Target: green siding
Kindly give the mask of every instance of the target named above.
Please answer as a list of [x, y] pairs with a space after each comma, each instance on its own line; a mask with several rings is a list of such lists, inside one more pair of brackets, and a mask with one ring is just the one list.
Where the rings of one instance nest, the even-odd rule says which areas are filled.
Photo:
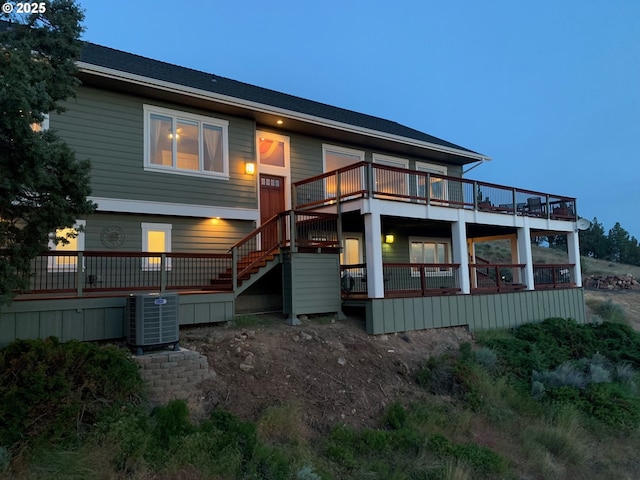
[[284, 313], [293, 315], [332, 312], [338, 312], [341, 308], [341, 303], [339, 285], [339, 258], [337, 254], [319, 254], [293, 253], [285, 257], [283, 268]]
[[[5, 345], [16, 339], [32, 339], [53, 336], [57, 337], [62, 341], [76, 340], [87, 341], [115, 339], [125, 337], [125, 315], [126, 297], [107, 297], [103, 298], [60, 299], [16, 301], [0, 310], [0, 346]], [[232, 320], [234, 315], [234, 298], [232, 293], [217, 294], [205, 293], [197, 294], [179, 295], [179, 325], [185, 325], [222, 322]]]
[[67, 111], [61, 115], [52, 114], [50, 120], [51, 128], [56, 130], [75, 151], [78, 159], [90, 159], [92, 165], [91, 182], [93, 196], [113, 198], [226, 207], [257, 208], [256, 177], [243, 174], [245, 161], [255, 161], [255, 125], [253, 121], [219, 114], [211, 111], [200, 110], [164, 102], [152, 101], [152, 105], [229, 120], [229, 158], [230, 180], [223, 180], [144, 171], [144, 127], [143, 100], [133, 96], [86, 87], [79, 87], [76, 98], [66, 101]]
[[[173, 252], [206, 253], [227, 253], [230, 247], [249, 233], [255, 228], [255, 223], [251, 221], [231, 220], [220, 219], [214, 224], [212, 219], [204, 219], [189, 217], [160, 216], [156, 215], [97, 213], [87, 218], [85, 230], [85, 250], [104, 250], [138, 252], [142, 249], [142, 233], [141, 222], [172, 224], [171, 239]], [[120, 246], [111, 250], [101, 243], [101, 235], [104, 228], [116, 225], [125, 231], [125, 242]]]
[[550, 317], [572, 318], [583, 324], [586, 320], [583, 289], [559, 289], [555, 290], [532, 291], [486, 295], [461, 295], [390, 299], [371, 299], [366, 304], [367, 333], [378, 334], [433, 328], [457, 326], [468, 326], [470, 331], [514, 327], [525, 323], [538, 322]]

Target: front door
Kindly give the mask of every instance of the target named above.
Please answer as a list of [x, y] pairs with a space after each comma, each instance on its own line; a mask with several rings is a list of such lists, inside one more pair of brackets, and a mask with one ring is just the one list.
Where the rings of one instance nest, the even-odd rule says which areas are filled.
[[[262, 226], [273, 216], [285, 210], [285, 178], [280, 176], [260, 174], [260, 222]], [[271, 227], [267, 228], [263, 233], [262, 237], [263, 247], [270, 248], [277, 240], [277, 224], [274, 223]]]

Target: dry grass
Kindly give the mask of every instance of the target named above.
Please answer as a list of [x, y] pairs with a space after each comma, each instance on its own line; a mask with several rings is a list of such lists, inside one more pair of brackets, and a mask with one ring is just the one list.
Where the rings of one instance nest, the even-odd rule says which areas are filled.
[[[636, 266], [616, 263], [605, 260], [596, 259], [582, 256], [581, 259], [582, 270], [583, 274], [622, 275], [630, 274], [635, 278], [640, 278], [640, 266]], [[511, 254], [509, 241], [505, 240], [499, 240], [491, 242], [486, 242], [476, 245], [476, 251], [477, 255], [493, 263], [511, 263]], [[562, 250], [532, 245], [532, 254], [534, 263], [552, 264], [557, 263], [568, 263], [568, 254]]]

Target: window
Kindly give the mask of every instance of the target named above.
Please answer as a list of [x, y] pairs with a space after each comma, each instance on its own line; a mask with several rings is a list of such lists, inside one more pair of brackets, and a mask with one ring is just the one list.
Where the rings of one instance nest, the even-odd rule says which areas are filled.
[[49, 114], [45, 114], [42, 122], [40, 123], [33, 123], [30, 125], [33, 132], [40, 132], [45, 131], [49, 129]]
[[185, 175], [208, 176], [222, 178], [228, 178], [229, 173], [228, 156], [228, 121], [212, 118], [144, 105], [145, 125], [145, 169]]
[[[142, 252], [167, 253], [171, 252], [171, 234], [172, 224], [148, 223], [141, 223], [142, 233]], [[142, 266], [143, 270], [159, 270], [161, 267], [161, 257], [159, 256], [143, 257], [143, 261]], [[165, 270], [171, 270], [171, 259], [166, 257], [165, 266]]]
[[[410, 238], [410, 263], [433, 264], [445, 264], [450, 263], [451, 255], [451, 246], [449, 240], [439, 239]], [[428, 276], [451, 275], [451, 269], [448, 267], [425, 267], [425, 272]], [[418, 269], [412, 269], [412, 276], [419, 276], [420, 273]]]
[[[323, 152], [324, 172], [330, 172], [357, 163], [364, 161], [364, 152], [345, 148], [327, 145], [323, 145]], [[365, 182], [364, 179], [365, 169], [354, 169], [340, 174], [341, 194], [343, 198], [346, 196], [360, 192], [364, 189]], [[335, 177], [333, 176], [326, 179], [326, 194], [333, 197], [336, 193], [336, 184]]]
[[266, 166], [268, 171], [268, 167], [284, 168], [288, 168], [289, 162], [289, 145], [290, 141], [288, 137], [268, 132], [257, 131], [258, 139], [258, 159], [262, 171]]
[[[85, 250], [85, 238], [83, 229], [86, 225], [86, 220], [77, 220], [73, 227], [55, 230], [55, 238], [50, 238], [49, 246], [50, 250], [61, 253], [58, 255], [48, 257], [48, 272], [73, 272], [77, 271], [78, 258], [77, 252]], [[66, 239], [68, 243], [60, 242], [56, 243], [56, 238], [62, 238]]]
[[[400, 196], [408, 197], [409, 193], [409, 173], [392, 170], [374, 168], [374, 178], [375, 190], [380, 193], [387, 193], [394, 197]], [[374, 154], [373, 159], [374, 163], [381, 165], [398, 168], [408, 169], [409, 164], [408, 160], [380, 155]]]
[[[344, 233], [343, 231], [342, 246], [340, 257], [340, 264], [345, 266], [363, 264], [362, 234], [357, 232], [349, 233]], [[364, 277], [364, 268], [350, 268], [348, 271], [350, 276], [357, 277]]]
[[[447, 167], [420, 162], [416, 162], [416, 170], [420, 172], [426, 172], [430, 173], [429, 182], [430, 186], [429, 191], [429, 198], [432, 200], [440, 200], [444, 201], [448, 200], [448, 193], [447, 180], [440, 176], [447, 176]], [[427, 193], [426, 188], [426, 176], [417, 176], [417, 188], [418, 196], [424, 199]]]

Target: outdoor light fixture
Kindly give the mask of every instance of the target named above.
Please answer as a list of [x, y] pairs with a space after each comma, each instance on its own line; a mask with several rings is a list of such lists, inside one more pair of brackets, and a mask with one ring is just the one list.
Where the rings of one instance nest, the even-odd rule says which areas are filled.
[[245, 165], [245, 173], [248, 175], [254, 175], [255, 173], [255, 163], [251, 162], [246, 162]]
[[282, 125], [284, 123], [283, 120], [279, 119], [276, 121], [277, 125]]
[[385, 237], [385, 243], [390, 244], [394, 243], [394, 235], [392, 234], [386, 234]]

